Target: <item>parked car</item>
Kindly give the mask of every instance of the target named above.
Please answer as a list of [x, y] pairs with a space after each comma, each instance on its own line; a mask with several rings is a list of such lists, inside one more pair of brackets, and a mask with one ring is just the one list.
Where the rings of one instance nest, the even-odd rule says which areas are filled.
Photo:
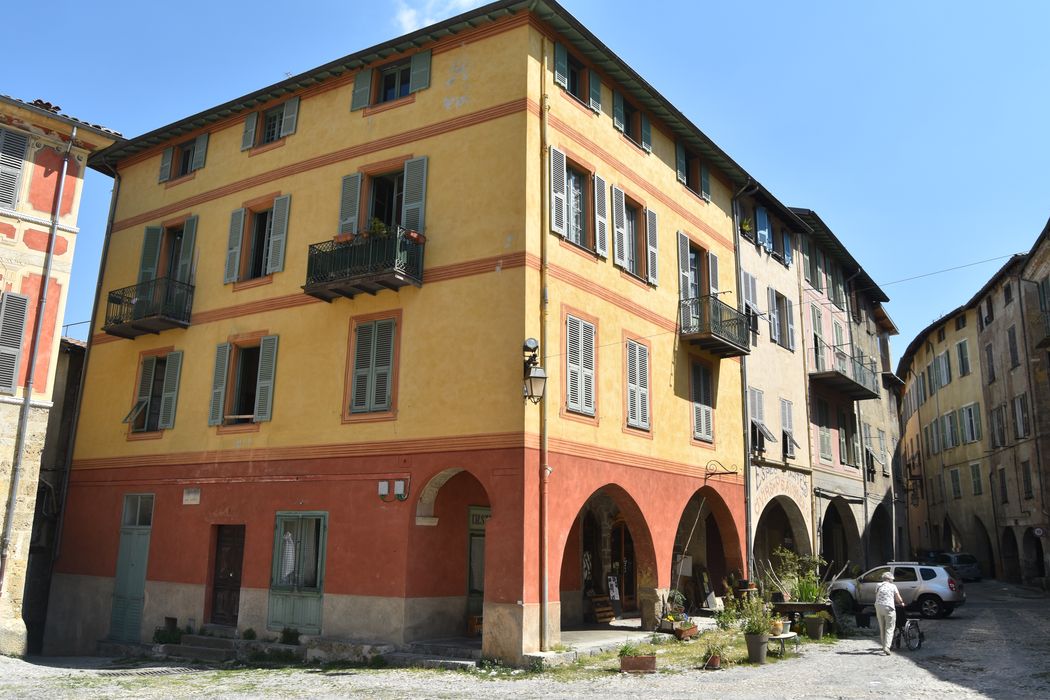
[[932, 563], [952, 568], [964, 581], [980, 581], [982, 577], [982, 573], [980, 565], [975, 556], [967, 553], [955, 552], [941, 552], [934, 556]]
[[830, 584], [829, 595], [840, 610], [858, 612], [865, 607], [874, 605], [877, 585], [881, 582], [884, 573], [892, 570], [898, 588], [907, 608], [916, 610], [925, 618], [947, 617], [959, 606], [965, 603], [966, 598], [963, 583], [960, 576], [944, 565], [922, 564], [915, 562], [890, 562], [866, 572], [856, 579], [839, 579]]

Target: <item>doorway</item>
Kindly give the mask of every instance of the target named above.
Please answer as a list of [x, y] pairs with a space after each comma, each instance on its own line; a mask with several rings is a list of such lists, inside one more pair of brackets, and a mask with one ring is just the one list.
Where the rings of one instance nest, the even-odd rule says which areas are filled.
[[637, 610], [637, 588], [634, 547], [633, 540], [629, 529], [624, 521], [620, 520], [614, 523], [611, 533], [611, 558], [612, 570], [611, 575], [615, 577], [621, 598], [621, 604], [624, 612]]
[[241, 584], [245, 529], [245, 525], [218, 525], [216, 538], [212, 593], [211, 623], [236, 627], [238, 620], [239, 600]]
[[116, 641], [139, 643], [141, 638], [142, 615], [154, 500], [153, 494], [133, 494], [125, 496], [123, 509], [111, 616], [110, 639]]

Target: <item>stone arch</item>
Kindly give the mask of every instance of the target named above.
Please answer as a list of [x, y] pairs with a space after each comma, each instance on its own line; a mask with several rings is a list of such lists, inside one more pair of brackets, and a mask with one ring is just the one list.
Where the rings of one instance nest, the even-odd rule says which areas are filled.
[[1022, 540], [1022, 551], [1023, 555], [1022, 566], [1022, 577], [1025, 582], [1034, 582], [1033, 579], [1046, 579], [1046, 569], [1045, 554], [1041, 538], [1035, 535], [1034, 529], [1030, 527], [1025, 530]]
[[868, 542], [869, 564], [874, 565], [883, 563], [894, 559], [893, 542], [893, 529], [890, 511], [886, 502], [878, 504], [874, 510], [868, 532]]
[[[692, 604], [699, 607], [713, 591], [718, 596], [726, 594], [724, 581], [731, 575], [741, 577], [746, 568], [742, 557], [737, 524], [722, 495], [711, 486], [704, 486], [693, 493], [683, 506], [676, 531], [672, 553], [669, 589], [681, 588]], [[702, 583], [702, 572], [707, 574], [707, 583]], [[683, 570], [682, 564], [684, 555], [689, 557]]]
[[436, 525], [437, 521], [434, 515], [434, 508], [437, 497], [442, 487], [452, 478], [465, 469], [458, 467], [454, 467], [443, 470], [432, 476], [421, 490], [416, 506], [416, 525]]
[[807, 522], [799, 506], [791, 497], [781, 494], [770, 499], [766, 504], [757, 522], [753, 547], [753, 556], [760, 565], [771, 560], [773, 552], [779, 545], [803, 555], [813, 554]]
[[1021, 581], [1021, 575], [1019, 551], [1017, 540], [1012, 528], [1006, 527], [1003, 531], [1001, 538], [1000, 555], [1001, 553], [1003, 579], [1009, 582], [1018, 583]]
[[979, 516], [973, 515], [973, 524], [975, 547], [974, 554], [978, 560], [982, 571], [982, 576], [990, 578], [995, 578], [996, 574], [995, 557], [991, 539], [987, 529]]
[[820, 549], [821, 557], [825, 560], [827, 569], [836, 574], [847, 564], [863, 569], [865, 563], [856, 519], [846, 500], [839, 495], [830, 499], [821, 519], [820, 534], [821, 544]]
[[963, 550], [963, 540], [960, 530], [957, 528], [949, 515], [945, 513], [941, 535], [942, 535], [941, 548], [947, 551], [954, 552], [958, 552]]

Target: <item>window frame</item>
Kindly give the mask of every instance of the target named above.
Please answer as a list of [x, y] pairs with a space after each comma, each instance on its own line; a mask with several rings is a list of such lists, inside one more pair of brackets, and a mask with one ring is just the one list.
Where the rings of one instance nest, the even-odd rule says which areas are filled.
[[[276, 384], [279, 336], [264, 330], [227, 337], [226, 341], [217, 346], [210, 399], [214, 403], [218, 389], [214, 383], [218, 377], [219, 351], [223, 346], [227, 346], [227, 353], [224, 359], [225, 371], [221, 397], [219, 403], [221, 413], [216, 423], [211, 415], [211, 404], [209, 404], [209, 426], [218, 428], [219, 434], [233, 432], [253, 432], [259, 430], [261, 423], [271, 421], [273, 409], [273, 390]], [[235, 382], [243, 370], [241, 365], [244, 350], [259, 348], [259, 361], [256, 371], [255, 398], [252, 414], [233, 414], [232, 410], [237, 402], [239, 392]], [[273, 360], [273, 379], [269, 382], [263, 381], [260, 376], [264, 366], [263, 347], [264, 342], [272, 346]], [[257, 410], [259, 402], [259, 389], [270, 383], [270, 395], [269, 416], [261, 416]]]
[[1021, 473], [1022, 493], [1022, 497], [1027, 500], [1034, 498], [1034, 489], [1031, 464], [1031, 460], [1022, 460], [1018, 467]]
[[[132, 408], [121, 422], [127, 424], [126, 440], [146, 439], [162, 436], [165, 430], [174, 428], [177, 411], [178, 397], [183, 359], [183, 351], [176, 351], [173, 345], [141, 352], [138, 357], [137, 370], [132, 388]], [[141, 397], [141, 382], [146, 366], [152, 359], [150, 396], [145, 399]], [[166, 394], [170, 394], [172, 403], [170, 421], [164, 421], [164, 402]], [[158, 404], [155, 426], [150, 428], [150, 414], [154, 400]], [[157, 364], [162, 358], [164, 362], [164, 372], [158, 372]], [[136, 427], [138, 416], [144, 417], [141, 427]], [[174, 386], [169, 386], [170, 378]]]
[[[121, 528], [150, 529], [155, 515], [156, 500], [155, 493], [128, 493], [123, 495], [120, 520]], [[135, 513], [132, 519], [135, 522], [129, 522], [129, 505], [135, 502]], [[143, 518], [143, 504], [148, 500], [149, 508], [145, 518]], [[143, 520], [147, 522], [139, 522]]]
[[[223, 285], [232, 284], [235, 291], [271, 282], [275, 273], [283, 271], [288, 237], [291, 227], [291, 203], [292, 197], [290, 193], [274, 192], [242, 203], [241, 207], [231, 212], [227, 241]], [[247, 277], [250, 270], [258, 217], [268, 213], [269, 220], [263, 242], [261, 275]], [[233, 254], [236, 254], [236, 265], [231, 265]], [[238, 243], [234, 249], [235, 231]], [[231, 268], [235, 271], [235, 276], [230, 276]], [[275, 253], [275, 241], [278, 246]]]
[[[276, 103], [269, 103], [247, 114], [244, 122], [240, 150], [248, 152], [250, 156], [283, 146], [287, 139], [296, 132], [301, 104], [301, 95], [295, 95]], [[267, 119], [271, 116], [275, 116], [276, 132], [273, 138], [267, 138]]]
[[[715, 415], [716, 379], [713, 365], [693, 355], [690, 359], [689, 389], [691, 416], [692, 442], [713, 448], [715, 442]], [[702, 413], [708, 414], [706, 419], [710, 424], [710, 432], [708, 435], [703, 424], [697, 425]], [[706, 375], [706, 394], [704, 394], [704, 379]]]
[[983, 494], [983, 485], [981, 473], [981, 467], [980, 463], [970, 463], [970, 474], [972, 485], [972, 495], [979, 496]]
[[[274, 534], [271, 564], [271, 574], [268, 583], [268, 591], [275, 591], [297, 593], [322, 594], [324, 590], [324, 577], [325, 571], [328, 528], [328, 511], [276, 511], [274, 518]], [[295, 584], [279, 584], [278, 567], [283, 562], [284, 556], [281, 548], [284, 542], [282, 523], [295, 521], [301, 529], [303, 522], [317, 520], [319, 527], [316, 556], [313, 572], [316, 579], [316, 586], [304, 586], [297, 582], [301, 579], [301, 565], [304, 553], [300, 547], [295, 555], [296, 562], [293, 572], [300, 572]]]
[[[348, 328], [346, 365], [343, 397], [342, 424], [373, 422], [396, 420], [398, 414], [399, 382], [401, 352], [400, 347], [403, 330], [403, 313], [401, 308], [386, 311], [357, 315], [350, 318]], [[391, 319], [394, 324], [390, 375], [389, 382], [389, 407], [384, 410], [356, 411], [352, 410], [355, 373], [355, 362], [357, 347], [357, 331], [361, 326]], [[372, 371], [374, 372], [375, 360], [373, 355], [372, 362]]]
[[[407, 55], [403, 54], [383, 63], [362, 68], [354, 77], [351, 99], [351, 111], [365, 110], [362, 116], [368, 116], [375, 110], [380, 110], [399, 105], [414, 102], [415, 94], [430, 87], [432, 67], [432, 49], [427, 49]], [[409, 72], [407, 94], [397, 96], [391, 99], [382, 99], [382, 78], [384, 74], [396, 71], [400, 82], [400, 74], [405, 70], [406, 64]]]
[[[653, 422], [652, 409], [652, 385], [651, 378], [652, 362], [651, 343], [640, 336], [629, 335], [624, 331], [623, 375], [624, 379], [624, 430], [630, 433], [652, 435]], [[632, 372], [631, 347], [635, 348], [635, 365], [632, 369], [636, 376], [635, 392], [639, 394], [639, 415], [635, 420], [631, 420], [631, 391], [632, 385], [630, 378]], [[644, 366], [639, 367], [641, 357], [644, 357]]]

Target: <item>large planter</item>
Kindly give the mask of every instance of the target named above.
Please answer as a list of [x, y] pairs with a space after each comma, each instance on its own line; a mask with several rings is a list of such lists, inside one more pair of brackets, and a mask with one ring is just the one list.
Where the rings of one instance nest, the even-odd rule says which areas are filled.
[[745, 634], [745, 640], [748, 652], [748, 662], [758, 664], [764, 664], [766, 661], [769, 634]]
[[620, 656], [620, 669], [622, 672], [635, 673], [653, 673], [656, 669], [656, 655], [642, 655], [638, 656]]
[[684, 640], [692, 638], [698, 635], [698, 628], [695, 624], [688, 627], [676, 627], [673, 631], [674, 636], [679, 640]]
[[807, 635], [810, 639], [817, 640], [822, 639], [825, 620], [819, 617], [806, 617], [804, 620]]

